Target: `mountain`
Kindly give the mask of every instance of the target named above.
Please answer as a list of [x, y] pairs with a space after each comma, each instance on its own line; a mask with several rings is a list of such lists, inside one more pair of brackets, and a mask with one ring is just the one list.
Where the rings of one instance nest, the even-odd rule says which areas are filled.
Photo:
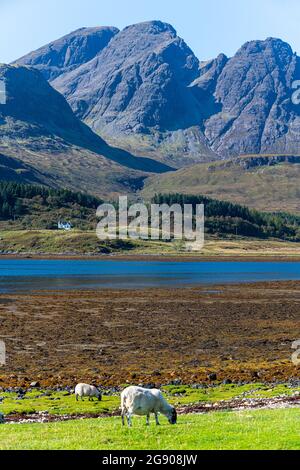
[[44, 77], [50, 81], [65, 73], [69, 72], [91, 60], [105, 48], [114, 35], [120, 31], [116, 28], [112, 27], [95, 27], [93, 28], [81, 28], [17, 60], [16, 62], [21, 65], [26, 65], [33, 66], [43, 73]]
[[[170, 166], [184, 166], [196, 162], [214, 159], [215, 155], [208, 147], [201, 128], [203, 110], [190, 85], [199, 76], [199, 62], [191, 50], [182, 39], [178, 37], [173, 27], [159, 21], [153, 21], [130, 26], [115, 35], [104, 49], [93, 59], [68, 73], [64, 73], [50, 83], [65, 96], [78, 117], [104, 138], [135, 153], [143, 153], [162, 160]], [[31, 54], [28, 59], [23, 58], [23, 63], [29, 63]]]
[[300, 173], [300, 155], [261, 155], [246, 156], [205, 164], [199, 164], [164, 175], [151, 177], [147, 179], [141, 194], [147, 199], [159, 193], [176, 193], [201, 195], [242, 204], [258, 210], [268, 211], [300, 213], [300, 193], [299, 189]]
[[111, 147], [75, 116], [64, 97], [54, 90], [38, 71], [33, 68], [2, 65], [0, 69], [0, 80], [5, 82], [7, 95], [6, 104], [0, 105], [0, 167], [11, 179], [15, 173], [17, 179], [24, 181], [28, 178], [30, 182], [39, 182], [56, 187], [68, 187], [72, 189], [88, 191], [101, 195], [114, 194], [115, 192], [136, 190], [149, 172], [156, 172], [165, 171], [170, 168], [150, 159], [135, 157], [126, 151]]
[[[52, 85], [65, 96], [78, 117], [109, 142], [136, 153], [141, 153], [163, 161], [173, 167], [184, 167], [196, 163], [254, 153], [291, 154], [300, 152], [300, 106], [292, 99], [300, 74], [300, 60], [287, 43], [275, 38], [246, 42], [233, 57], [228, 58], [223, 54], [210, 61], [200, 62], [171, 25], [156, 20], [130, 26], [119, 32], [113, 30], [113, 37], [89, 60], [75, 62], [70, 71], [61, 66], [62, 74], [50, 77]], [[49, 49], [50, 45], [21, 59], [23, 63], [31, 64], [34, 56], [34, 65], [41, 68], [47, 79], [53, 67], [47, 65], [44, 51]], [[79, 41], [80, 31], [73, 33]]]
[[209, 89], [214, 98], [216, 105], [220, 107], [205, 121], [205, 135], [209, 142], [210, 147], [223, 158], [250, 153], [300, 153], [300, 109], [299, 104], [293, 104], [292, 97], [294, 91], [294, 81], [300, 77], [300, 60], [288, 44], [278, 39], [269, 38], [264, 41], [252, 41], [245, 44], [234, 57], [223, 63], [216, 74], [209, 76], [210, 70], [203, 73], [197, 84], [201, 91]]

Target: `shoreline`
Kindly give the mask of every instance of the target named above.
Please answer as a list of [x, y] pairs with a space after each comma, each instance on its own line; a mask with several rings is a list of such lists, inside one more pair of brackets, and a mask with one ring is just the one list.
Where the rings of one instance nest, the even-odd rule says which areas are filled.
[[300, 281], [271, 281], [245, 284], [214, 284], [215, 290], [207, 290], [206, 286], [179, 288], [154, 288], [134, 290], [109, 289], [94, 291], [50, 291], [20, 294], [12, 293], [0, 295], [0, 316], [1, 334], [7, 345], [8, 364], [0, 370], [0, 386], [27, 386], [34, 381], [39, 381], [42, 386], [51, 387], [83, 381], [102, 383], [105, 387], [130, 382], [159, 384], [179, 380], [183, 383], [210, 383], [212, 375], [216, 374], [217, 380], [274, 382], [280, 380], [285, 381], [299, 376], [299, 367], [292, 363], [292, 342], [300, 337], [299, 307], [300, 303]]
[[[195, 414], [205, 414], [218, 412], [259, 410], [266, 409], [275, 409], [300, 408], [300, 396], [281, 397], [251, 399], [247, 398], [241, 399], [234, 399], [217, 402], [208, 403], [202, 402], [183, 405], [177, 407], [177, 411], [178, 415]], [[15, 412], [6, 416], [6, 424], [14, 424], [43, 423], [64, 422], [72, 420], [95, 419], [117, 417], [121, 416], [120, 409], [99, 413], [93, 412], [85, 413], [56, 415], [45, 412], [26, 414], [23, 413], [19, 414]]]
[[0, 260], [67, 260], [98, 261], [139, 261], [172, 262], [207, 262], [211, 261], [216, 262], [294, 262], [300, 262], [300, 255], [242, 255], [212, 255], [178, 254], [174, 255], [168, 254], [123, 254], [119, 253], [113, 254], [62, 254], [49, 254], [45, 253], [39, 254], [32, 254], [28, 253], [20, 254], [0, 254]]

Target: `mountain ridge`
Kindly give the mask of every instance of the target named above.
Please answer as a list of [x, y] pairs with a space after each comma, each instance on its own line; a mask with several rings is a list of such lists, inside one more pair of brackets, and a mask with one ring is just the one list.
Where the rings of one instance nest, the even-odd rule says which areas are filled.
[[[76, 114], [101, 136], [111, 143], [136, 153], [141, 149], [143, 153], [175, 167], [183, 167], [207, 161], [233, 157], [245, 153], [297, 153], [300, 148], [300, 111], [291, 99], [293, 92], [293, 81], [300, 77], [300, 59], [287, 43], [277, 38], [248, 41], [230, 59], [222, 53], [216, 58], [202, 63], [170, 24], [155, 20], [131, 25], [115, 33], [105, 46], [90, 60], [52, 80], [52, 85], [66, 97]], [[36, 63], [40, 62], [36, 53]], [[32, 53], [27, 57], [30, 62]]]
[[100, 27], [80, 28], [18, 59], [14, 63], [21, 65], [27, 65], [34, 66], [44, 75], [47, 80], [52, 81], [60, 75], [70, 71], [95, 57], [109, 42], [113, 36], [119, 32], [117, 27]]

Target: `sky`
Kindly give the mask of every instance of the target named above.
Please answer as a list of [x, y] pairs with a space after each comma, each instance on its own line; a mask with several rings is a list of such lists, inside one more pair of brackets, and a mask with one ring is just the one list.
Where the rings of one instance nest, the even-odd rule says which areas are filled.
[[0, 0], [0, 63], [8, 63], [37, 48], [83, 26], [115, 26], [121, 29], [128, 25], [143, 21], [158, 19], [172, 24], [200, 60], [206, 60], [215, 57], [222, 52], [231, 57], [247, 40], [264, 39], [271, 36], [280, 38], [290, 43], [294, 51], [300, 52], [300, 0], [294, 0], [103, 0]]

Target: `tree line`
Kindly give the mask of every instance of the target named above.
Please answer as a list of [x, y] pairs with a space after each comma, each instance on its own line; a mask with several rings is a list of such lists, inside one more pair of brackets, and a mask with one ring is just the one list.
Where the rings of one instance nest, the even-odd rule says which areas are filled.
[[27, 211], [23, 200], [31, 200], [38, 197], [40, 204], [49, 206], [53, 209], [63, 207], [68, 204], [76, 204], [82, 207], [92, 209], [96, 209], [102, 201], [99, 199], [91, 195], [79, 192], [73, 192], [67, 189], [54, 189], [41, 186], [12, 182], [0, 181], [0, 218], [3, 220], [13, 219], [13, 218], [22, 216]]
[[[200, 195], [187, 195], [178, 193], [176, 194], [156, 194], [151, 202], [157, 204], [178, 204], [183, 208], [184, 204], [191, 204], [195, 210], [197, 204], [204, 204], [205, 218], [205, 228], [206, 232], [217, 235], [228, 234], [250, 237], [266, 238], [270, 237], [293, 241], [300, 241], [300, 216], [283, 212], [273, 213], [258, 211], [239, 204], [215, 199]], [[80, 218], [81, 225], [85, 221], [91, 226], [97, 222], [96, 215], [96, 209], [103, 201], [97, 197], [84, 193], [71, 191], [67, 189], [57, 189], [41, 186], [14, 182], [0, 181], [0, 219], [8, 221], [16, 219], [24, 220], [29, 217], [33, 210], [38, 210], [37, 214], [46, 209], [49, 214], [56, 214], [56, 209], [69, 208], [69, 214]], [[29, 220], [29, 225], [35, 225], [37, 220], [36, 215], [33, 221]], [[44, 228], [56, 227], [53, 221]], [[41, 219], [40, 224], [45, 223]]]
[[270, 237], [293, 241], [300, 241], [300, 216], [282, 212], [278, 213], [271, 213], [258, 211], [241, 205], [200, 195], [188, 195], [177, 193], [173, 194], [156, 194], [151, 201], [156, 204], [167, 204], [169, 205], [178, 204], [183, 208], [184, 204], [191, 204], [195, 210], [197, 204], [204, 204], [205, 222], [205, 228], [208, 233], [219, 234], [232, 234], [251, 237], [269, 238]]

